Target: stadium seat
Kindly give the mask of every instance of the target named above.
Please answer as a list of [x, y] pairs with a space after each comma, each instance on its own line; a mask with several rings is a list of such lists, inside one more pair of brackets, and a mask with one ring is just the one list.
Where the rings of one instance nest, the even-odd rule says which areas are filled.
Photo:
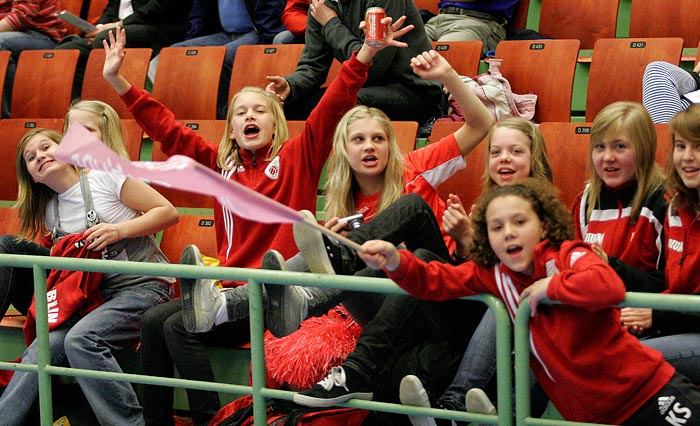
[[18, 188], [17, 184], [15, 160], [16, 156], [16, 152], [20, 141], [24, 134], [35, 128], [47, 128], [61, 132], [64, 120], [61, 118], [51, 118], [47, 119], [6, 119], [0, 120], [0, 158], [6, 159], [0, 162], [0, 180], [3, 184], [0, 187], [0, 200], [16, 200]]
[[658, 164], [664, 169], [666, 168], [668, 159], [670, 154], [673, 149], [673, 143], [672, 132], [667, 123], [655, 123], [655, 128], [657, 136], [657, 147], [655, 159]]
[[473, 77], [478, 73], [483, 45], [482, 41], [451, 41], [447, 42], [431, 42], [432, 48], [438, 52], [449, 62], [459, 75]]
[[244, 87], [253, 86], [264, 88], [268, 83], [266, 77], [270, 75], [286, 76], [295, 70], [303, 49], [304, 44], [282, 44], [280, 45], [243, 45], [237, 49], [234, 61], [229, 92], [229, 99]]
[[579, 40], [507, 40], [499, 43], [495, 54], [496, 58], [502, 59], [500, 70], [503, 75], [510, 83], [513, 93], [522, 94], [534, 93], [538, 96], [534, 122], [555, 121], [570, 121], [573, 84], [577, 58], [579, 50]]
[[[214, 224], [214, 217], [210, 215], [193, 215], [185, 214], [180, 216], [178, 223], [167, 228], [163, 231], [160, 242], [160, 248], [167, 257], [171, 263], [179, 263], [180, 257], [183, 250], [187, 245], [194, 244], [199, 248], [202, 254], [214, 258], [218, 257]], [[176, 296], [180, 296], [179, 279], [176, 288]]]
[[0, 206], [0, 235], [15, 235], [19, 233], [20, 228], [19, 210], [15, 208], [11, 207], [6, 207]]
[[153, 96], [165, 105], [180, 119], [214, 120], [217, 116], [217, 100], [219, 88], [219, 83], [226, 50], [225, 46], [203, 46], [201, 47], [166, 47], [160, 51], [155, 81], [152, 88]]
[[133, 119], [124, 119], [120, 120], [122, 128], [124, 140], [129, 156], [132, 161], [136, 161], [140, 160], [140, 156], [143, 138], [143, 131], [139, 124]]
[[3, 50], [5, 51], [0, 51], [0, 82], [3, 82], [0, 85], [0, 99], [2, 99], [6, 74], [11, 54], [11, 52], [7, 50]]
[[[215, 201], [213, 197], [193, 193], [164, 187], [159, 185], [153, 185], [156, 189], [170, 201], [175, 207], [198, 208], [213, 208]], [[226, 120], [181, 120], [179, 121], [199, 134], [207, 141], [213, 145], [218, 146], [223, 135], [226, 124]], [[160, 143], [154, 141], [152, 151], [152, 161], [164, 161], [169, 157], [162, 151]]]
[[684, 39], [683, 48], [695, 48], [700, 40], [700, 14], [688, 11], [696, 11], [699, 4], [696, 0], [676, 0], [671, 2], [663, 0], [633, 0], [631, 5], [630, 14], [629, 37], [636, 38], [669, 37], [680, 37]]
[[539, 128], [544, 138], [547, 149], [547, 154], [552, 170], [554, 183], [560, 191], [560, 199], [569, 207], [577, 195], [584, 189], [587, 177], [587, 159], [590, 142], [590, 133], [591, 123], [553, 122], [540, 123]]
[[[485, 167], [485, 143], [482, 142], [471, 152], [467, 156], [467, 165], [466, 169], [459, 171], [439, 186], [438, 191], [441, 198], [446, 199], [451, 193], [459, 196], [467, 211], [468, 211], [478, 198], [482, 189], [482, 177]], [[464, 124], [460, 122], [436, 122], [433, 127], [430, 138], [431, 143], [435, 143], [444, 137], [454, 132]], [[438, 217], [438, 222], [442, 219]]]
[[619, 4], [620, 0], [575, 1], [557, 0], [542, 0], [541, 4], [539, 24], [539, 33], [546, 37], [557, 39], [580, 39], [580, 49], [592, 49], [596, 41], [601, 38], [614, 38], [616, 34]]
[[683, 38], [627, 38], [601, 39], [597, 41], [593, 50], [588, 80], [586, 104], [586, 121], [592, 122], [599, 111], [607, 105], [616, 101], [642, 101], [642, 79], [645, 68], [651, 61], [665, 61], [676, 65], [680, 63], [683, 45]]
[[433, 14], [437, 14], [438, 12], [438, 0], [414, 0], [414, 2], [416, 6], [419, 10], [427, 10]]
[[12, 118], [63, 118], [71, 102], [72, 88], [76, 66], [79, 54], [79, 50], [25, 50], [20, 53], [17, 65], [12, 94], [11, 111]]
[[108, 0], [89, 0], [89, 5], [85, 19], [91, 23], [96, 24], [103, 13], [108, 3]]
[[414, 121], [391, 121], [392, 125], [395, 131], [400, 151], [404, 154], [414, 150], [418, 133], [418, 123]]
[[[112, 106], [122, 118], [134, 118], [124, 104], [117, 93], [103, 77], [103, 68], [105, 59], [105, 55], [103, 49], [93, 49], [90, 53], [85, 70], [81, 94], [81, 99], [94, 99], [102, 101]], [[151, 58], [152, 50], [149, 48], [126, 48], [125, 51], [126, 55], [120, 71], [129, 82], [133, 84], [138, 88], [143, 89], [145, 85], [148, 68]]]

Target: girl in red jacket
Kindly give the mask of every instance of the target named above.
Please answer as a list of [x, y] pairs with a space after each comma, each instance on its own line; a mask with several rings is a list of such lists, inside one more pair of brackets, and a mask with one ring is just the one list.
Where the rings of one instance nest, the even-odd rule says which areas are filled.
[[[389, 27], [386, 44], [378, 48], [365, 44], [342, 65], [340, 72], [306, 122], [305, 128], [300, 135], [287, 140], [288, 130], [282, 107], [275, 95], [254, 87], [245, 88], [235, 95], [229, 104], [226, 129], [218, 145], [211, 144], [177, 121], [172, 112], [146, 92], [131, 85], [119, 72], [124, 58], [125, 33], [122, 29], [105, 44], [106, 59], [103, 73], [106, 80], [113, 86], [143, 129], [169, 155], [186, 155], [218, 172], [223, 176], [251, 188], [294, 209], [315, 211], [318, 184], [325, 161], [330, 153], [333, 133], [340, 118], [355, 105], [358, 91], [364, 84], [370, 64], [376, 53], [385, 47], [406, 47], [405, 43], [394, 40], [412, 29], [412, 25], [401, 29], [405, 18], [401, 17], [393, 25], [388, 17], [384, 22]], [[146, 374], [172, 377], [174, 363], [181, 377], [197, 380], [215, 381], [203, 342], [232, 346], [249, 341], [247, 287], [233, 282], [221, 283], [226, 287], [236, 287], [223, 292], [226, 300], [232, 300], [236, 309], [229, 309], [219, 296], [219, 289], [209, 280], [203, 280], [183, 279], [181, 283], [183, 295], [182, 302], [175, 301], [148, 312], [143, 320], [142, 343], [142, 365]], [[295, 253], [292, 225], [264, 224], [234, 214], [217, 202], [214, 211], [218, 256], [221, 266], [259, 269], [265, 250], [276, 249], [288, 257]], [[146, 422], [172, 422], [172, 388], [154, 389], [143, 393]], [[188, 390], [188, 398], [195, 425], [207, 424], [220, 408], [218, 393]], [[201, 256], [196, 246], [188, 246], [183, 253], [181, 263], [201, 264]], [[193, 305], [213, 313], [211, 323], [197, 323]], [[187, 304], [190, 315], [183, 315], [182, 303]]]
[[[500, 187], [484, 195], [476, 208], [473, 221], [475, 231], [471, 261], [456, 266], [438, 262], [423, 262], [408, 251], [396, 249], [393, 244], [377, 240], [366, 242], [360, 255], [369, 266], [384, 269], [392, 280], [416, 297], [431, 300], [444, 300], [488, 292], [502, 299], [513, 319], [520, 303], [526, 299], [532, 309], [531, 330], [531, 366], [537, 378], [556, 407], [566, 420], [595, 423], [641, 425], [700, 424], [700, 394], [687, 378], [675, 372], [658, 351], [647, 348], [620, 326], [620, 310], [613, 307], [624, 300], [625, 287], [616, 273], [581, 241], [572, 241], [571, 219], [552, 186], [536, 179], [527, 179], [510, 186]], [[324, 392], [328, 394], [353, 392], [337, 384]], [[537, 305], [544, 299], [559, 301], [560, 305]], [[321, 393], [318, 385], [305, 393]]]

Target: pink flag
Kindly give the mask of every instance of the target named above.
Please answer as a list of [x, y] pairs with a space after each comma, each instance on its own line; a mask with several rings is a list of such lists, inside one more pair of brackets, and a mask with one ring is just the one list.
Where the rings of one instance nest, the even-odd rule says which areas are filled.
[[304, 222], [304, 217], [297, 211], [238, 183], [227, 179], [188, 157], [176, 155], [163, 162], [131, 162], [119, 156], [83, 126], [77, 124], [70, 126], [54, 155], [58, 160], [81, 167], [124, 175], [149, 181], [161, 185], [196, 193], [213, 196], [225, 207], [237, 215], [255, 221], [265, 223], [285, 223]]

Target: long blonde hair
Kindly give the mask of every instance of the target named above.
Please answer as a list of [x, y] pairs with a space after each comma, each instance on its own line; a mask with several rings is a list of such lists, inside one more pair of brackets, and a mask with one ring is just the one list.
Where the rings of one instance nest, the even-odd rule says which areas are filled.
[[118, 113], [109, 104], [96, 100], [74, 100], [65, 116], [64, 122], [63, 133], [67, 131], [69, 124], [69, 116], [71, 111], [84, 111], [95, 115], [99, 120], [99, 126], [104, 144], [123, 158], [130, 160], [124, 141], [124, 134], [122, 130]]
[[388, 139], [389, 155], [387, 165], [382, 175], [383, 181], [383, 187], [377, 208], [377, 213], [382, 211], [399, 198], [404, 193], [404, 172], [403, 157], [399, 148], [395, 132], [388, 116], [382, 110], [365, 106], [357, 106], [345, 114], [336, 128], [333, 141], [333, 151], [328, 160], [326, 188], [326, 217], [344, 217], [355, 213], [356, 209], [354, 196], [359, 187], [350, 166], [350, 159], [347, 152], [348, 132], [348, 127], [358, 120], [370, 118], [375, 119], [383, 126]]
[[587, 161], [589, 177], [588, 204], [586, 211], [586, 216], [589, 220], [593, 210], [598, 205], [603, 185], [603, 181], [595, 171], [592, 158], [593, 148], [607, 137], [624, 132], [632, 144], [636, 155], [635, 176], [637, 180], [637, 185], [631, 207], [630, 224], [636, 223], [644, 203], [652, 194], [664, 186], [664, 177], [660, 168], [655, 162], [655, 156], [657, 140], [656, 133], [653, 123], [647, 111], [641, 104], [634, 102], [615, 102], [602, 109], [595, 118], [592, 124], [590, 142]]
[[672, 144], [667, 160], [666, 165], [669, 183], [672, 188], [676, 193], [673, 199], [673, 203], [675, 207], [690, 209], [696, 212], [700, 205], [700, 196], [697, 189], [692, 189], [687, 187], [676, 170], [673, 161], [673, 157], [676, 135], [680, 136], [688, 142], [693, 144], [700, 143], [700, 105], [694, 104], [687, 109], [678, 113], [669, 121], [668, 125], [673, 133]]
[[[274, 95], [259, 87], [247, 86], [234, 95], [229, 105], [224, 133], [219, 144], [219, 150], [217, 156], [217, 165], [223, 170], [228, 170], [242, 163], [239, 151], [240, 147], [236, 141], [231, 135], [232, 128], [231, 123], [236, 103], [242, 94], [251, 92], [263, 95], [273, 116], [275, 130], [272, 141], [272, 144], [266, 160], [272, 160], [279, 152], [289, 135], [287, 121], [282, 107], [280, 103]], [[226, 165], [229, 157], [233, 160], [233, 164]]]
[[507, 128], [519, 131], [525, 135], [531, 142], [530, 151], [531, 156], [530, 173], [529, 177], [545, 179], [552, 183], [553, 179], [552, 171], [547, 156], [547, 152], [544, 138], [538, 127], [532, 121], [517, 117], [504, 119], [492, 126], [486, 137], [485, 162], [485, 169], [482, 178], [482, 192], [485, 192], [498, 186], [491, 176], [489, 170], [489, 164], [491, 143], [495, 130], [499, 128]]
[[43, 128], [38, 128], [28, 131], [21, 139], [16, 154], [16, 172], [18, 184], [18, 192], [17, 201], [13, 206], [19, 210], [20, 222], [20, 236], [33, 241], [38, 235], [46, 235], [45, 216], [47, 207], [49, 202], [56, 194], [51, 188], [41, 183], [35, 182], [29, 171], [25, 162], [23, 153], [29, 141], [34, 137], [41, 134], [45, 135], [56, 143], [60, 143], [62, 136], [56, 131]]

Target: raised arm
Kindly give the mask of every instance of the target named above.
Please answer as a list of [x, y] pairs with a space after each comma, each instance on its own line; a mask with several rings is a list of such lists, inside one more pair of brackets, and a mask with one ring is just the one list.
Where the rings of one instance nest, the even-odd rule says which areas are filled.
[[433, 50], [429, 50], [411, 59], [411, 66], [414, 73], [424, 79], [439, 80], [452, 95], [464, 113], [465, 121], [464, 125], [455, 132], [455, 137], [462, 155], [466, 155], [470, 152], [480, 143], [494, 123], [492, 115], [479, 99], [475, 96], [446, 59]]
[[107, 82], [109, 82], [119, 95], [122, 95], [129, 90], [131, 83], [120, 73], [120, 69], [123, 63], [125, 54], [124, 49], [126, 42], [126, 34], [123, 28], [116, 29], [116, 39], [113, 32], [109, 32], [109, 40], [104, 40], [103, 44], [105, 52], [105, 63], [103, 69], [103, 76]]

